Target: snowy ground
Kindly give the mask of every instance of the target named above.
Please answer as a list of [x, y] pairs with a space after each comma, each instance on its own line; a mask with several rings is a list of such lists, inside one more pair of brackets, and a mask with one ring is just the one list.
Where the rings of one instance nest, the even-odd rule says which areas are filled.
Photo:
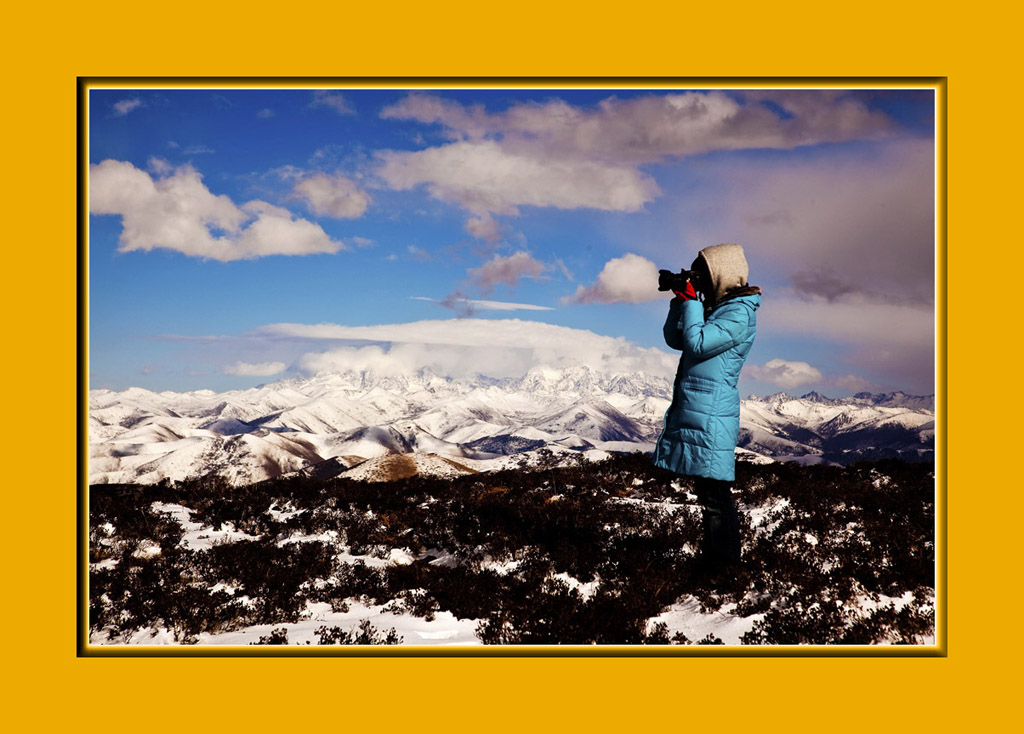
[[370, 607], [357, 602], [352, 602], [348, 612], [332, 612], [329, 604], [317, 603], [308, 605], [306, 613], [309, 617], [293, 624], [260, 625], [234, 632], [212, 635], [201, 635], [198, 645], [248, 645], [274, 630], [284, 628], [287, 632], [290, 644], [304, 645], [309, 644], [316, 645], [318, 641], [315, 630], [324, 626], [330, 627], [337, 626], [347, 631], [357, 629], [360, 622], [367, 620], [381, 633], [394, 628], [405, 646], [425, 646], [480, 645], [474, 633], [478, 620], [459, 620], [447, 612], [438, 612], [431, 622], [403, 611], [400, 615], [385, 611], [386, 605]]
[[[321, 627], [355, 633], [367, 621], [379, 636], [394, 631], [403, 647], [481, 646], [477, 631], [484, 620], [458, 618], [446, 610], [416, 617], [399, 599], [378, 605], [353, 599], [334, 605], [324, 602], [308, 602], [294, 622], [256, 625], [227, 632], [198, 634], [191, 642], [201, 646], [247, 646], [284, 629], [289, 645], [319, 645]], [[645, 623], [648, 635], [658, 630], [676, 643], [683, 636], [689, 644], [742, 645], [742, 638], [767, 616], [751, 612], [751, 602], [765, 601], [749, 588], [743, 600], [736, 595], [712, 611], [705, 600], [687, 592]], [[308, 535], [295, 530], [270, 534], [278, 546], [319, 541], [325, 544], [337, 563], [348, 565], [361, 564], [375, 569], [401, 567], [418, 562], [451, 568], [461, 561], [443, 549], [431, 548], [415, 553], [401, 546], [373, 545], [356, 554], [335, 529]], [[608, 496], [606, 502], [612, 506], [650, 507], [670, 517], [696, 516], [701, 512], [695, 496], [674, 482], [668, 489], [658, 478], [624, 476], [620, 490], [627, 496]], [[151, 511], [174, 519], [182, 530], [180, 547], [199, 552], [223, 545], [260, 539], [237, 529], [229, 522], [217, 523], [217, 529], [193, 520], [193, 510], [172, 502], [152, 502]], [[888, 607], [896, 611], [922, 601], [909, 591], [899, 596], [856, 594], [846, 597], [839, 608], [858, 618]], [[776, 496], [756, 505], [739, 505], [757, 536], [773, 533], [790, 507], [790, 499]], [[94, 630], [89, 641], [91, 645], [167, 646], [180, 644], [169, 629], [140, 629], [126, 638]], [[587, 601], [602, 591], [600, 576], [582, 581], [565, 572], [551, 573], [547, 579], [564, 585]], [[309, 511], [295, 508], [291, 500], [275, 500], [265, 514], [280, 524]], [[516, 571], [520, 561], [505, 556], [498, 560], [485, 556], [481, 566], [503, 576]], [[117, 530], [109, 522], [95, 526], [94, 542], [99, 546], [111, 546]], [[134, 547], [133, 556], [144, 559], [158, 557], [163, 551], [158, 542], [144, 540]], [[101, 556], [92, 566], [93, 570], [115, 568], [117, 558]], [[883, 491], [891, 485], [890, 477], [880, 474], [869, 482], [875, 490]], [[800, 540], [812, 549], [820, 544], [818, 537], [805, 531]], [[232, 596], [237, 592], [219, 582], [210, 592], [223, 591]], [[547, 503], [566, 501], [563, 493], [550, 493]], [[763, 479], [756, 477], [749, 483], [752, 491], [765, 485]], [[935, 645], [934, 635], [915, 641], [923, 645]], [[572, 494], [573, 484], [566, 483], [558, 491]], [[681, 547], [689, 554], [696, 551], [687, 543]], [[772, 605], [784, 597], [772, 592]], [[747, 617], [737, 613], [746, 604]], [[252, 603], [245, 597], [239, 598], [245, 606]], [[591, 461], [605, 459], [595, 454]]]
[[[218, 634], [200, 634], [197, 646], [248, 646], [276, 630], [285, 629], [291, 645], [317, 645], [318, 637], [314, 632], [320, 628], [337, 626], [347, 631], [356, 630], [362, 621], [367, 620], [381, 633], [394, 628], [402, 640], [401, 646], [477, 646], [481, 644], [474, 632], [479, 620], [457, 619], [447, 612], [437, 613], [431, 622], [403, 611], [400, 615], [386, 610], [386, 606], [368, 606], [354, 601], [347, 612], [332, 612], [329, 604], [310, 604], [306, 612], [307, 617], [299, 622], [252, 626], [237, 631]], [[748, 632], [762, 614], [744, 618], [728, 613], [735, 608], [735, 604], [726, 605], [719, 611], [703, 613], [696, 598], [688, 597], [649, 621], [649, 626], [659, 622], [666, 623], [670, 637], [679, 632], [695, 642], [710, 636], [719, 638], [727, 645], [739, 645], [741, 635]], [[142, 630], [129, 640], [128, 645], [158, 646], [177, 645], [169, 630]], [[122, 645], [122, 640], [107, 640], [95, 635], [90, 641], [92, 645]]]
[[[360, 623], [367, 619], [381, 633], [394, 628], [405, 646], [452, 646], [481, 645], [474, 633], [478, 620], [460, 620], [445, 612], [437, 613], [431, 622], [407, 613], [395, 614], [385, 610], [386, 605], [371, 607], [352, 601], [347, 612], [333, 612], [329, 604], [317, 603], [308, 605], [304, 618], [298, 622], [251, 626], [237, 631], [217, 634], [200, 634], [196, 644], [200, 646], [249, 646], [278, 629], [285, 629], [290, 645], [317, 645], [319, 640], [316, 630], [322, 627], [338, 627], [346, 631], [357, 631]], [[106, 640], [100, 635], [93, 635], [90, 644], [97, 645], [167, 646], [178, 645], [170, 631], [162, 628], [139, 631], [126, 643], [119, 639]]]
[[742, 618], [732, 613], [737, 605], [732, 603], [724, 605], [718, 611], [706, 612], [701, 611], [699, 600], [692, 596], [688, 596], [674, 604], [662, 614], [650, 619], [648, 623], [649, 631], [656, 623], [663, 623], [667, 626], [669, 638], [680, 632], [692, 642], [698, 642], [708, 637], [718, 638], [726, 645], [741, 645], [740, 637], [751, 630], [755, 622], [763, 618], [760, 614]]
[[[255, 626], [220, 634], [201, 634], [196, 644], [200, 646], [248, 646], [279, 629], [286, 629], [289, 645], [317, 645], [319, 637], [314, 633], [321, 627], [339, 627], [346, 631], [356, 631], [362, 621], [368, 620], [378, 632], [385, 633], [393, 628], [399, 636], [403, 647], [476, 646], [482, 645], [474, 632], [480, 620], [457, 619], [448, 612], [437, 612], [430, 621], [407, 612], [395, 613], [386, 609], [388, 605], [370, 606], [352, 601], [347, 612], [333, 612], [329, 604], [319, 603], [309, 604], [303, 619], [298, 622]], [[693, 643], [716, 637], [724, 646], [741, 646], [741, 639], [764, 615], [759, 614], [743, 617], [735, 614], [736, 604], [730, 603], [715, 611], [702, 611], [699, 600], [689, 595], [674, 604], [661, 614], [648, 620], [648, 632], [658, 623], [665, 623], [670, 638], [681, 633]], [[179, 645], [167, 629], [139, 631], [126, 643], [119, 639], [105, 639], [100, 635], [93, 635], [90, 640], [91, 645], [169, 646]], [[884, 597], [878, 602], [863, 601], [865, 606], [884, 606], [892, 601], [900, 609], [901, 603], [909, 603], [909, 598], [893, 599]], [[590, 584], [581, 584], [570, 577], [585, 595]], [[935, 639], [923, 640], [923, 645], [935, 645]]]

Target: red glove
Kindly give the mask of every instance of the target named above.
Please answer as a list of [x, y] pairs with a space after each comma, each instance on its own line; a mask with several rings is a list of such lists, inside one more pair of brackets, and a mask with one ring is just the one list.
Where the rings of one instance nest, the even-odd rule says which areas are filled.
[[687, 281], [687, 283], [685, 291], [681, 292], [673, 290], [677, 298], [681, 299], [682, 301], [697, 300], [697, 295], [694, 289], [692, 282]]

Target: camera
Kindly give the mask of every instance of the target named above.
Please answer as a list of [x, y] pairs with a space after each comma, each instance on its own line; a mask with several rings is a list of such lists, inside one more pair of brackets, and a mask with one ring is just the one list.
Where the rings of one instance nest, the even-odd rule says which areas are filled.
[[700, 290], [701, 286], [701, 272], [694, 270], [689, 270], [683, 269], [677, 273], [663, 269], [659, 271], [659, 291], [666, 291], [670, 290], [682, 292], [686, 290], [687, 281], [692, 283], [695, 290]]

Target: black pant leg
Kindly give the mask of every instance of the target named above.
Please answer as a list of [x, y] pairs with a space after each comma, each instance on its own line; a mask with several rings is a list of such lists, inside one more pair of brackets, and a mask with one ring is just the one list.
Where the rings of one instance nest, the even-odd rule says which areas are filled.
[[702, 514], [704, 535], [702, 545], [702, 560], [715, 571], [739, 563], [741, 549], [738, 513], [729, 482], [698, 477], [695, 481], [695, 492], [703, 508]]

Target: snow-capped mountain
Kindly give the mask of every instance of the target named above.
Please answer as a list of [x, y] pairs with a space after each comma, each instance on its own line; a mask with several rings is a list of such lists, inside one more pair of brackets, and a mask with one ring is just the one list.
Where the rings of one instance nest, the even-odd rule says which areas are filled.
[[934, 456], [934, 437], [935, 425], [934, 396], [910, 396], [901, 392], [875, 395], [861, 392], [850, 398], [831, 399], [814, 392], [795, 399], [783, 393], [761, 398], [751, 397], [741, 402], [741, 426], [739, 446], [780, 459], [792, 459], [806, 463], [823, 461], [846, 464], [858, 459], [877, 458], [901, 458], [913, 460], [931, 460]]
[[[281, 381], [242, 391], [153, 392], [136, 387], [120, 392], [92, 390], [89, 397], [90, 483], [154, 482], [218, 473], [237, 485], [300, 471], [322, 476], [350, 475], [367, 479], [428, 472], [438, 476], [539, 463], [581, 455], [596, 459], [610, 451], [651, 450], [671, 399], [671, 381], [639, 372], [606, 375], [582, 365], [565, 368], [537, 367], [520, 378], [455, 380], [424, 370], [408, 375], [384, 375], [371, 372], [326, 373]], [[740, 450], [741, 458], [767, 457], [846, 463], [860, 457], [930, 458], [934, 437], [934, 400], [930, 397], [862, 394], [834, 401], [813, 392], [798, 399], [782, 394], [742, 401]]]

